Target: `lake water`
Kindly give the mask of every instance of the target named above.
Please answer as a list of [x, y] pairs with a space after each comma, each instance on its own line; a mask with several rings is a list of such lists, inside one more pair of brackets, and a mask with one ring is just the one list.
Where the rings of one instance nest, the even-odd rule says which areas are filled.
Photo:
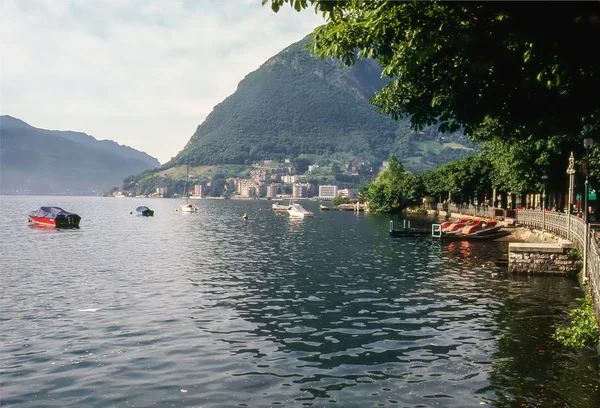
[[[573, 351], [562, 348], [550, 338], [555, 329], [569, 321], [568, 312], [582, 295], [576, 280], [566, 278], [512, 277], [488, 262], [506, 254], [506, 243], [440, 243], [428, 238], [391, 238], [387, 234], [390, 216], [336, 211], [319, 212], [316, 202], [303, 202], [316, 216], [301, 221], [270, 210], [271, 201], [200, 200], [198, 214], [179, 213], [177, 199], [125, 199], [90, 197], [2, 197], [0, 286], [1, 406], [14, 407], [419, 407], [600, 407], [600, 376], [594, 350]], [[26, 214], [42, 205], [57, 205], [82, 215], [80, 230], [56, 230], [28, 225]], [[153, 218], [136, 217], [129, 212], [144, 204], [155, 210]], [[430, 221], [413, 219], [413, 225]]]

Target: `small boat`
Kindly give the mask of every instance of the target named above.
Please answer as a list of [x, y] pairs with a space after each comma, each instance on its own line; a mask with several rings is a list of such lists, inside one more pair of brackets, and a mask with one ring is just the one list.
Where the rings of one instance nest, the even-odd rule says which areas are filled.
[[154, 211], [150, 209], [146, 206], [138, 206], [135, 211], [136, 215], [143, 216], [152, 216], [154, 215]]
[[313, 213], [307, 210], [298, 203], [290, 203], [287, 210], [289, 215], [293, 217], [301, 218], [313, 216]]
[[411, 227], [410, 220], [403, 220], [403, 227], [397, 230], [394, 226], [394, 221], [390, 219], [389, 232], [389, 236], [403, 237], [418, 236], [429, 235], [431, 232], [431, 230], [427, 228], [417, 227]]
[[481, 236], [494, 234], [498, 232], [503, 226], [497, 225], [497, 220], [478, 220], [481, 222], [474, 223], [463, 228], [461, 232], [462, 235], [471, 236]]
[[59, 207], [45, 206], [29, 213], [28, 217], [29, 217], [28, 221], [38, 225], [59, 228], [78, 228], [81, 218], [78, 214], [69, 212]]
[[189, 172], [189, 164], [187, 164], [186, 171], [186, 177], [183, 194], [183, 198], [180, 204], [181, 211], [184, 212], [189, 213], [196, 212], [198, 211], [198, 207], [194, 204], [189, 202], [189, 196], [190, 198], [189, 191], [186, 189], [188, 188]]
[[441, 224], [442, 233], [446, 234], [451, 233], [456, 234], [461, 232], [464, 227], [471, 225], [480, 221], [480, 220], [476, 218], [467, 217], [463, 217], [453, 222], [445, 222]]
[[510, 232], [502, 230], [502, 226], [498, 224], [496, 220], [477, 219], [473, 223], [462, 228], [456, 231], [446, 233], [442, 231], [440, 238], [446, 240], [481, 240], [494, 239], [510, 235]]
[[186, 201], [183, 201], [180, 205], [181, 211], [184, 212], [196, 212], [198, 211], [198, 207], [195, 205]]
[[320, 203], [319, 208], [321, 211], [327, 211], [331, 209], [329, 207], [322, 204], [321, 205]]
[[289, 205], [284, 205], [279, 203], [281, 202], [276, 202], [272, 204], [272, 209], [275, 211], [288, 211]]

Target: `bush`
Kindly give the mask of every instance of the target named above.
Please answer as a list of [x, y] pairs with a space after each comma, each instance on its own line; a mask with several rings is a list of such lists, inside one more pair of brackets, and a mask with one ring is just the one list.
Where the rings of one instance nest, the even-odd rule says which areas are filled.
[[577, 248], [571, 248], [567, 253], [568, 258], [571, 260], [580, 260], [582, 259], [582, 255], [581, 251]]
[[593, 345], [597, 344], [599, 335], [598, 327], [596, 325], [593, 307], [590, 296], [578, 299], [581, 303], [581, 307], [571, 310], [569, 313], [572, 319], [569, 327], [562, 328], [558, 328], [552, 337], [564, 346], [576, 348], [583, 348], [588, 345]]
[[332, 204], [336, 206], [339, 205], [344, 204], [348, 204], [350, 201], [348, 197], [344, 197], [344, 196], [339, 195], [332, 200]]

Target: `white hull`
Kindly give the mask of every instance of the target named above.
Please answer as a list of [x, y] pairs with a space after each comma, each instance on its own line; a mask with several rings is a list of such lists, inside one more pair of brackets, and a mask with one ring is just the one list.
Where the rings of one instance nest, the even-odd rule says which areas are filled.
[[183, 212], [196, 212], [198, 211], [198, 207], [196, 205], [189, 203], [187, 204], [182, 204], [180, 205], [182, 213]]
[[313, 213], [307, 210], [297, 203], [294, 203], [289, 206], [288, 210], [288, 214], [292, 217], [300, 218], [309, 217], [313, 216]]
[[275, 211], [288, 211], [289, 207], [289, 205], [285, 205], [277, 203], [275, 203], [272, 205], [272, 209]]

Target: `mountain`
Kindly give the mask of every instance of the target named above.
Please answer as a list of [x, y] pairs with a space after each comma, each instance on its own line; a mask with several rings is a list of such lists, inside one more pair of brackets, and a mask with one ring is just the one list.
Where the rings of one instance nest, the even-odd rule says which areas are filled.
[[375, 110], [367, 101], [388, 82], [381, 75], [381, 70], [373, 60], [361, 60], [351, 67], [343, 66], [337, 61], [318, 58], [304, 48], [310, 39], [306, 38], [290, 46], [265, 62], [260, 68], [246, 76], [239, 84], [236, 91], [213, 109], [204, 122], [198, 126], [193, 136], [182, 151], [161, 168], [165, 169], [187, 163], [191, 165], [246, 164], [265, 159], [281, 160], [285, 157], [297, 157], [302, 154], [345, 158], [354, 157], [374, 162], [386, 160], [393, 153], [402, 160], [407, 168], [415, 171], [424, 170], [452, 159], [471, 154], [469, 142], [461, 135], [440, 135], [434, 127], [420, 132], [411, 131], [407, 120], [395, 121]]
[[108, 140], [98, 140], [84, 133], [65, 131], [38, 129], [17, 118], [4, 115], [0, 118], [0, 194], [16, 193], [33, 194], [94, 194], [121, 185], [123, 179], [127, 176], [160, 166], [158, 160], [144, 153]]

